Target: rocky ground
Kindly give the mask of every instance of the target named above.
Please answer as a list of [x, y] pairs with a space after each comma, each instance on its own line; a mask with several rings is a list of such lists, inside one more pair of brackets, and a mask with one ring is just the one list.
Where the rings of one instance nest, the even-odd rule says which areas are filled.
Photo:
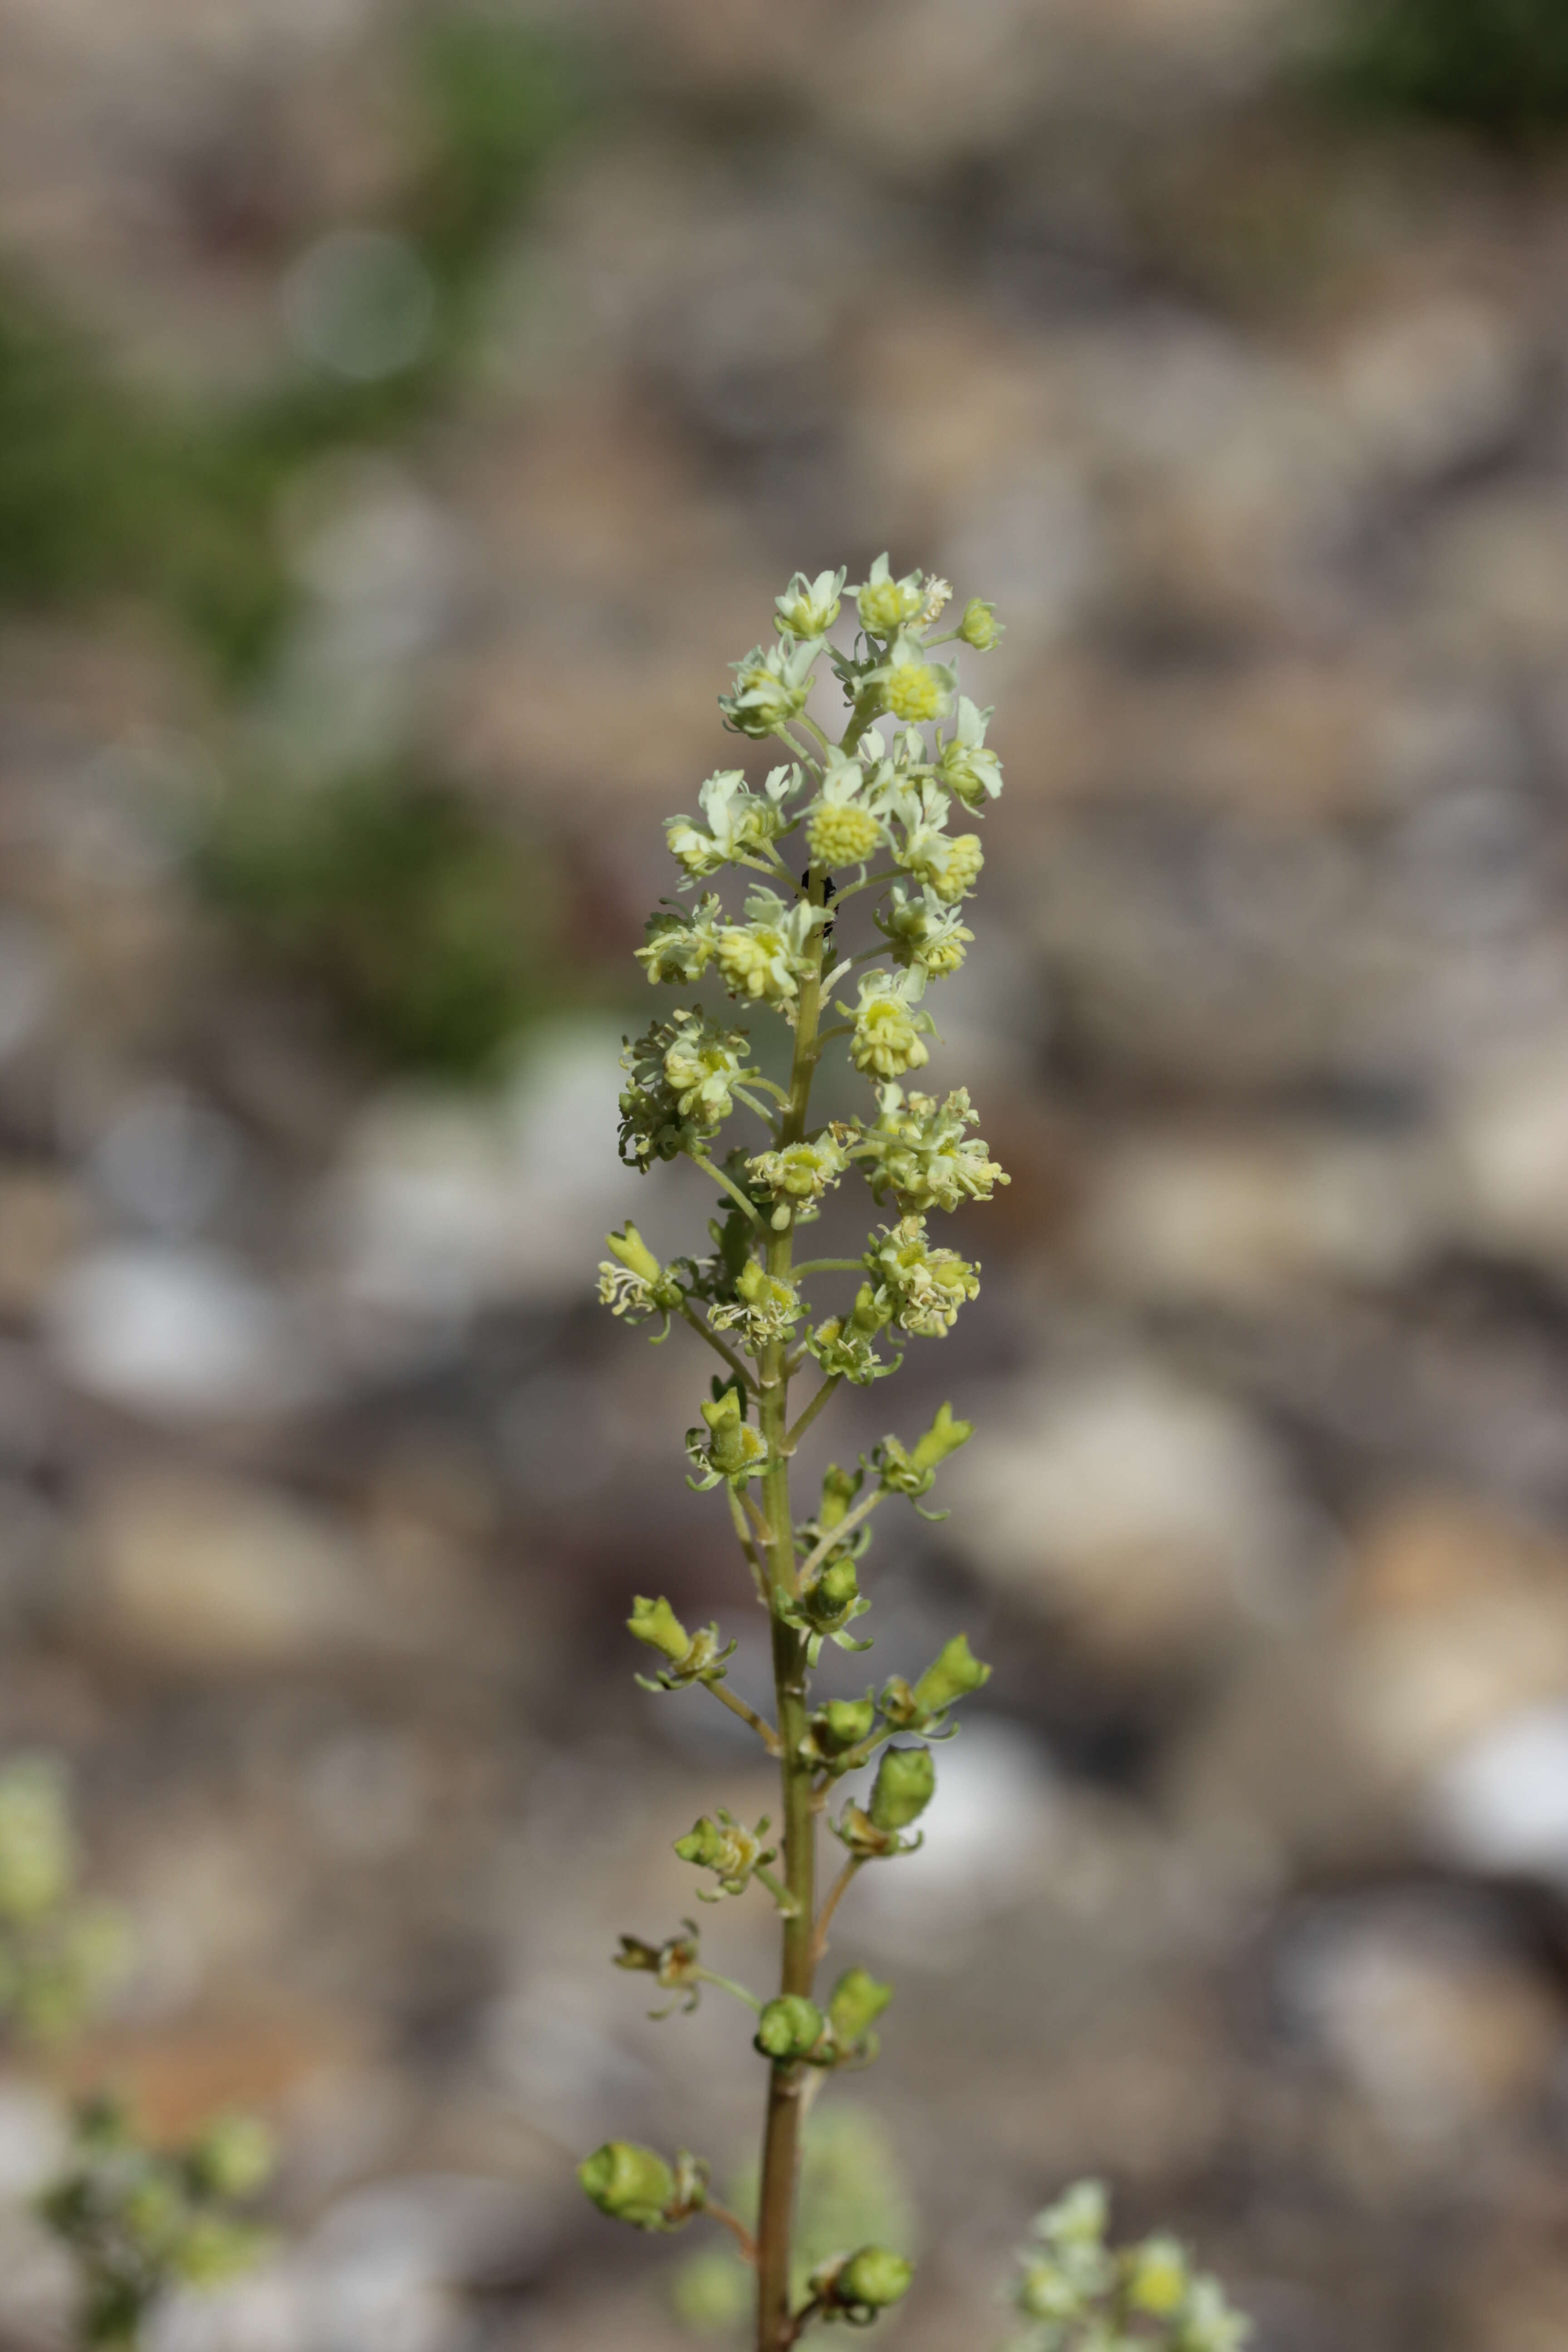
[[[764, 1801], [750, 1757], [698, 1705], [637, 1694], [618, 1619], [633, 1586], [735, 1612], [727, 1544], [679, 1475], [696, 1367], [642, 1348], [591, 1303], [599, 1235], [631, 1210], [672, 1245], [704, 1195], [616, 1167], [613, 1109], [640, 915], [667, 885], [657, 824], [725, 754], [711, 700], [790, 570], [892, 552], [998, 600], [1010, 632], [984, 677], [1009, 782], [936, 1076], [969, 1082], [1013, 1188], [968, 1226], [988, 1287], [900, 1411], [952, 1394], [982, 1432], [952, 1472], [952, 1520], [879, 1539], [879, 1657], [910, 1661], [959, 1618], [998, 1671], [943, 1769], [926, 1853], [868, 1886], [840, 1947], [900, 1979], [882, 2067], [836, 2094], [858, 2194], [918, 2210], [923, 2288], [896, 2328], [905, 2352], [994, 2341], [994, 2288], [1026, 2215], [1080, 2171], [1111, 2179], [1131, 2227], [1168, 2220], [1258, 2317], [1258, 2352], [1557, 2352], [1568, 2320], [1568, 949], [1563, 850], [1568, 769], [1568, 150], [1338, 100], [1310, 68], [1307, 11], [1257, 0], [868, 0], [858, 7], [595, 0], [524, 25], [345, 0], [4, 0], [0, 89], [1, 450], [0, 561], [0, 1739], [70, 1760], [96, 1878], [134, 1918], [137, 1973], [71, 2075], [126, 2082], [160, 2128], [248, 2104], [279, 2127], [285, 2251], [247, 2284], [171, 2315], [160, 2352], [658, 2352], [725, 2284], [596, 2220], [566, 2164], [614, 2128], [746, 2162], [758, 2088], [739, 2012], [655, 2025], [606, 1957], [620, 1928], [664, 1934], [690, 1899], [668, 1841], [707, 1804]], [[19, 2053], [0, 2080], [0, 2332], [16, 2352], [59, 2343], [62, 2282], [25, 2208], [58, 2141], [57, 2089]], [[739, 1905], [710, 1927], [717, 1965], [763, 1974], [767, 1925]], [[377, 829], [413, 776], [435, 832]], [[284, 853], [349, 807], [308, 873]]]

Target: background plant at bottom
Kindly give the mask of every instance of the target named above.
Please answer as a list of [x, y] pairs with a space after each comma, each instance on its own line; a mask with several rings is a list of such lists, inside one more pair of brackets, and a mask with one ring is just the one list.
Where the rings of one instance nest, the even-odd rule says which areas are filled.
[[[847, 2104], [813, 2116], [805, 2127], [792, 2289], [804, 2300], [812, 2272], [848, 2246], [917, 2243], [916, 2209], [889, 2134], [870, 2112]], [[748, 2330], [754, 2296], [754, 2276], [737, 2253], [721, 2242], [705, 2247], [673, 2267], [669, 2279], [670, 2300], [678, 2317], [695, 2332], [710, 2338], [741, 2340]], [[759, 2184], [754, 2164], [734, 2177], [731, 2204], [749, 2221], [754, 2219]]]
[[[112, 2097], [95, 2095], [77, 2107], [68, 2164], [37, 2199], [37, 2216], [67, 2253], [75, 2279], [75, 2346], [135, 2347], [147, 2317], [179, 2285], [213, 2285], [246, 2268], [268, 2243], [266, 2234], [234, 2210], [262, 2189], [273, 2169], [269, 2137], [258, 2121], [242, 2116], [220, 2116], [183, 2146], [155, 2147], [137, 2129], [125, 2107]], [[0, 1766], [0, 2022], [24, 2050], [54, 2055], [87, 2027], [134, 1956], [130, 1926], [114, 1906], [79, 1891], [79, 1853], [65, 1769], [48, 1755], [21, 1755]]]
[[262, 2189], [273, 2169], [269, 2137], [258, 2123], [243, 2116], [220, 2117], [187, 2144], [153, 2148], [140, 2136], [124, 2106], [110, 2098], [96, 2098], [78, 2109], [70, 2167], [38, 2200], [40, 2216], [71, 2257], [79, 2281], [78, 2342], [84, 2347], [133, 2347], [140, 2343], [145, 2320], [176, 2286], [217, 2284], [247, 2267], [269, 2243], [267, 2234], [233, 2210]]
[[1076, 2183], [1031, 2223], [1031, 2242], [1020, 2250], [1010, 2300], [1021, 2324], [1008, 2340], [1005, 2352], [1240, 2352], [1250, 2333], [1250, 2322], [1231, 2309], [1217, 2279], [1194, 2271], [1182, 2242], [1164, 2232], [1120, 2249], [1106, 2245], [1110, 2204], [1103, 2184], [1089, 2179]]

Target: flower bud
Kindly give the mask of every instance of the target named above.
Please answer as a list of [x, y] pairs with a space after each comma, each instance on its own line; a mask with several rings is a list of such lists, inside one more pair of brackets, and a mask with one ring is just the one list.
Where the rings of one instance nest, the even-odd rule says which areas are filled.
[[993, 649], [1004, 633], [1004, 627], [995, 621], [995, 604], [976, 597], [968, 601], [958, 632], [962, 641], [977, 651]]
[[871, 1734], [878, 1708], [869, 1696], [862, 1701], [829, 1701], [813, 1714], [811, 1724], [818, 1747], [829, 1755], [837, 1755], [854, 1748]]
[[973, 1657], [966, 1634], [954, 1636], [921, 1676], [911, 1696], [917, 1707], [929, 1716], [951, 1706], [959, 1698], [982, 1687], [989, 1678], [993, 1668]]
[[578, 2178], [588, 2198], [605, 2214], [647, 2231], [663, 2227], [665, 2210], [675, 2197], [675, 2177], [667, 2162], [650, 2149], [631, 2143], [609, 2142], [600, 2147], [578, 2167]]
[[846, 2049], [854, 2048], [892, 2000], [892, 1987], [876, 1980], [866, 1969], [856, 1967], [840, 1977], [830, 1998], [828, 2015], [836, 2041]]
[[779, 2064], [806, 2059], [821, 2042], [826, 2027], [823, 2012], [812, 2000], [799, 1995], [781, 1995], [769, 2001], [761, 2011], [754, 2044], [758, 2052]]
[[632, 1636], [659, 1651], [674, 1664], [679, 1664], [690, 1653], [691, 1640], [687, 1631], [676, 1617], [667, 1599], [660, 1597], [657, 1601], [639, 1595], [634, 1599], [633, 1613], [626, 1622]]
[[830, 1465], [824, 1475], [818, 1525], [824, 1533], [837, 1526], [846, 1516], [858, 1493], [862, 1481], [861, 1475]]
[[662, 1276], [662, 1265], [643, 1241], [635, 1224], [628, 1221], [623, 1234], [613, 1233], [606, 1236], [606, 1246], [616, 1259], [629, 1271], [649, 1285], [657, 1283]]
[[834, 2297], [840, 2304], [874, 2309], [885, 2308], [901, 2300], [912, 2281], [913, 2266], [907, 2259], [880, 2247], [868, 2246], [854, 2252], [837, 2272], [833, 2288]]
[[934, 1762], [927, 1748], [888, 1748], [881, 1759], [868, 1809], [870, 1820], [879, 1830], [896, 1831], [908, 1827], [924, 1812], [935, 1791]]
[[949, 1402], [944, 1404], [940, 1409], [930, 1429], [918, 1442], [911, 1458], [916, 1467], [921, 1471], [932, 1470], [966, 1443], [973, 1434], [973, 1423], [964, 1421], [954, 1421]]

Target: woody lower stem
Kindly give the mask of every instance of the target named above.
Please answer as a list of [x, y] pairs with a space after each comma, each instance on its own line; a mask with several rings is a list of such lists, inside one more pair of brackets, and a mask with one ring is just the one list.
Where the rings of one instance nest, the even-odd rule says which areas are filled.
[[[816, 1967], [814, 1947], [816, 1817], [810, 1761], [802, 1753], [807, 1735], [806, 1637], [781, 1620], [775, 1609], [772, 1629], [777, 1727], [782, 1750], [784, 1877], [793, 1906], [783, 1926], [780, 1992], [810, 1996]], [[805, 2068], [796, 2063], [772, 2066], [764, 2126], [757, 2242], [757, 2352], [786, 2352], [796, 2334], [791, 2312], [790, 2266]], [[763, 1505], [770, 1537], [766, 1558], [771, 1590], [779, 1599], [793, 1596], [797, 1585], [785, 1439], [788, 1426], [785, 1346], [774, 1341], [762, 1359], [759, 1424], [770, 1450], [763, 1479]], [[822, 950], [820, 930], [815, 934], [800, 996], [789, 1094], [781, 1125], [781, 1147], [803, 1138], [817, 1048]], [[786, 1278], [791, 1269], [793, 1235], [788, 1228], [767, 1238], [767, 1271]], [[812, 868], [811, 898], [820, 905], [825, 877]]]

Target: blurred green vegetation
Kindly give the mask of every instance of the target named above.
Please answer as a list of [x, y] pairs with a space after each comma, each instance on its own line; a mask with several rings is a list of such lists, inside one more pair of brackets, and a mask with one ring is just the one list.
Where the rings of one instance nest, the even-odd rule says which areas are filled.
[[1356, 101], [1443, 118], [1512, 140], [1568, 123], [1568, 0], [1342, 0], [1333, 16], [1325, 64], [1330, 87]]
[[323, 992], [366, 1049], [386, 1063], [464, 1081], [496, 1076], [522, 1027], [540, 1014], [591, 993], [585, 975], [563, 961], [555, 914], [561, 893], [536, 845], [496, 828], [453, 792], [416, 774], [380, 772], [309, 787], [258, 783], [234, 794], [197, 855], [197, 876], [244, 940]]
[[272, 391], [236, 406], [181, 413], [117, 383], [86, 337], [62, 322], [36, 293], [0, 276], [0, 604], [17, 609], [82, 604], [110, 594], [141, 597], [176, 617], [228, 684], [241, 687], [264, 669], [293, 604], [293, 588], [274, 536], [274, 514], [291, 476], [322, 453], [408, 435], [447, 397], [471, 343], [491, 258], [522, 215], [542, 165], [589, 117], [587, 91], [574, 59], [537, 29], [487, 16], [456, 16], [426, 32], [410, 60], [425, 132], [397, 227], [430, 269], [437, 294], [436, 318], [418, 359], [399, 373], [373, 383], [345, 382], [305, 366]]

